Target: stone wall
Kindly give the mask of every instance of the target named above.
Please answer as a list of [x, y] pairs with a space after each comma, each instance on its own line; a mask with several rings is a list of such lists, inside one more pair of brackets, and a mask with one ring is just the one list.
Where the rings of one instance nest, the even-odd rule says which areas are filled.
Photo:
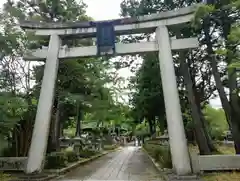
[[202, 171], [225, 171], [236, 170], [240, 170], [240, 155], [197, 155], [196, 153], [192, 153], [191, 156], [191, 158], [193, 170], [196, 173], [198, 173]]
[[0, 171], [21, 171], [25, 169], [26, 164], [27, 160], [27, 157], [0, 157]]

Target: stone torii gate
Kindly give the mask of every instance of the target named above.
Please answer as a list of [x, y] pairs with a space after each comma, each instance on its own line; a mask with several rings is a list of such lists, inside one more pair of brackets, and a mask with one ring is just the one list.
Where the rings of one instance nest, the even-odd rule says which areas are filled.
[[[118, 24], [113, 26], [116, 35], [126, 35], [138, 33], [156, 32], [156, 39], [153, 41], [126, 44], [120, 43], [115, 44], [115, 55], [133, 54], [147, 52], [159, 52], [160, 69], [162, 82], [168, 127], [169, 138], [171, 149], [173, 168], [178, 175], [187, 175], [192, 172], [186, 138], [184, 129], [176, 80], [172, 54], [171, 50], [176, 50], [189, 49], [198, 47], [198, 42], [197, 38], [174, 39], [169, 37], [168, 27], [180, 26], [185, 23], [189, 22], [193, 17], [196, 6], [192, 6], [177, 10], [165, 12], [133, 18], [118, 19]], [[57, 76], [59, 60], [71, 58], [97, 56], [98, 49], [97, 46], [91, 46], [67, 48], [61, 45], [61, 39], [68, 37], [75, 37], [76, 39], [80, 37], [96, 37], [97, 33], [97, 29], [93, 22], [79, 22], [62, 24], [60, 23], [39, 23], [23, 21], [20, 26], [27, 31], [34, 31], [36, 36], [50, 36], [48, 48], [32, 50], [25, 56], [25, 60], [32, 61], [30, 60], [46, 61], [40, 95], [32, 138], [26, 170], [26, 173], [32, 173], [41, 172], [43, 168], [45, 158], [48, 136], [49, 132], [51, 111], [53, 103], [55, 83]], [[114, 52], [108, 52], [109, 55]]]

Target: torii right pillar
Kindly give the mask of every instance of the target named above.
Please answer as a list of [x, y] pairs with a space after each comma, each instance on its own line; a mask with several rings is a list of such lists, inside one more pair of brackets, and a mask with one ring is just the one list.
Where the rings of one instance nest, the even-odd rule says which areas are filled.
[[159, 26], [156, 31], [156, 39], [158, 44], [159, 54], [159, 58], [161, 75], [165, 106], [167, 119], [169, 138], [172, 160], [173, 168], [177, 175], [188, 175], [192, 173], [190, 160], [186, 137], [185, 133], [184, 128], [181, 110], [176, 78], [173, 60], [171, 49], [169, 33], [166, 26]]

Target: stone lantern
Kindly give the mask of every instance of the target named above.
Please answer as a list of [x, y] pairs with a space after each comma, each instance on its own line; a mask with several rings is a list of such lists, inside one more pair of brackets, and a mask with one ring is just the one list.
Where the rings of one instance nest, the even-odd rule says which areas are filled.
[[71, 144], [71, 139], [70, 138], [66, 136], [67, 137], [63, 137], [59, 138], [60, 140], [60, 148], [63, 149], [68, 148]]
[[169, 131], [165, 130], [163, 135], [159, 137], [160, 139], [161, 144], [164, 145], [168, 145], [169, 143], [169, 137], [168, 132]]
[[74, 151], [79, 152], [81, 149], [82, 151], [82, 149], [84, 145], [84, 141], [83, 140], [80, 136], [77, 136], [73, 138], [72, 141], [74, 145]]

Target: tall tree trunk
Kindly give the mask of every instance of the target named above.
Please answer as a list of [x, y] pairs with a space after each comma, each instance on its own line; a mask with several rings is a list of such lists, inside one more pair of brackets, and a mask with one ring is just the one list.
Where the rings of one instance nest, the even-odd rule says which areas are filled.
[[237, 88], [238, 90], [237, 83], [237, 79], [236, 70], [232, 69], [230, 70], [229, 71], [229, 79], [230, 97], [231, 108], [232, 112], [231, 112], [232, 130], [233, 137], [235, 144], [235, 148], [236, 154], [240, 154], [240, 115], [239, 98]]
[[52, 117], [51, 120], [49, 135], [47, 136], [49, 136], [48, 141], [47, 149], [47, 153], [50, 153], [56, 151], [56, 146], [54, 140], [54, 133], [55, 121], [56, 121], [55, 117]]
[[[234, 95], [234, 87], [235, 83], [236, 79], [234, 78], [234, 74], [230, 75], [229, 76], [230, 97], [230, 104], [228, 100], [222, 84], [220, 74], [218, 70], [217, 63], [216, 59], [214, 55], [213, 47], [211, 42], [211, 38], [209, 33], [210, 31], [210, 21], [209, 19], [205, 19], [204, 24], [204, 33], [206, 41], [207, 47], [207, 51], [210, 59], [210, 63], [215, 81], [216, 85], [223, 108], [225, 112], [226, 118], [228, 122], [230, 130], [232, 131], [233, 138], [235, 145], [235, 149], [237, 154], [240, 154], [240, 125], [238, 116], [239, 117], [238, 113], [240, 109], [240, 108], [237, 108], [237, 104], [234, 105], [234, 100], [237, 100], [236, 95]], [[224, 36], [227, 41], [227, 36], [229, 33], [230, 29], [228, 27], [228, 29], [224, 31]], [[228, 57], [225, 58], [228, 59]]]
[[219, 94], [220, 99], [222, 104], [223, 109], [224, 109], [227, 121], [230, 129], [232, 128], [231, 117], [231, 107], [228, 100], [225, 92], [224, 87], [222, 83], [220, 73], [219, 74], [216, 58], [214, 54], [213, 47], [211, 40], [210, 31], [210, 20], [206, 19], [204, 21], [204, 33], [206, 41], [208, 57], [209, 57], [210, 65], [212, 69], [213, 76], [215, 81], [217, 90]]
[[60, 134], [61, 130], [61, 124], [60, 126], [61, 119], [62, 105], [60, 101], [61, 100], [58, 100], [57, 107], [55, 122], [54, 131], [54, 136], [53, 141], [56, 147], [56, 151], [59, 151], [60, 149], [60, 138], [59, 140], [61, 133]]
[[59, 126], [60, 125], [59, 131], [60, 129], [59, 133], [60, 133], [59, 137], [62, 138], [60, 137], [64, 137], [64, 131], [63, 124], [60, 120]]
[[198, 97], [198, 93], [197, 91], [195, 79], [191, 79], [193, 80], [193, 87], [195, 98], [195, 102], [197, 106], [199, 117], [200, 115], [200, 120], [205, 134], [207, 141], [208, 144], [211, 152], [217, 152], [217, 150], [213, 143], [213, 142], [207, 128], [206, 121], [206, 120], [202, 112], [201, 100], [199, 96]]
[[30, 121], [25, 120], [21, 120], [15, 127], [13, 130], [12, 137], [12, 147], [9, 154], [14, 157], [25, 157], [28, 155], [28, 151], [30, 146], [32, 133], [33, 129], [33, 123], [30, 119]]
[[197, 105], [200, 118], [205, 134], [207, 141], [209, 147], [211, 152], [216, 152], [218, 151], [214, 145], [211, 137], [208, 131], [207, 130], [206, 120], [205, 119], [203, 114], [201, 110], [201, 103], [199, 99], [196, 99], [196, 105]]
[[82, 115], [82, 111], [80, 106], [80, 102], [78, 102], [77, 105], [77, 118], [76, 122], [77, 120], [76, 129], [75, 136], [78, 137], [82, 136], [81, 135], [81, 125]]
[[12, 153], [8, 154], [13, 157], [18, 157], [19, 156], [18, 141], [19, 143], [18, 138], [18, 132], [17, 134], [18, 130], [17, 126], [15, 126], [14, 130], [13, 128], [12, 137], [12, 147], [10, 152]]
[[155, 124], [154, 125], [155, 119], [152, 118], [154, 117], [149, 117], [148, 121], [149, 125], [150, 132], [151, 136], [155, 136], [154, 135], [156, 131]]
[[188, 64], [186, 62], [185, 58], [182, 58], [184, 57], [180, 55], [181, 58], [180, 61], [181, 70], [184, 77], [184, 81], [187, 89], [187, 94], [188, 100], [191, 106], [192, 118], [193, 118], [195, 134], [196, 134], [196, 138], [199, 149], [201, 155], [207, 155], [211, 154], [211, 151], [208, 144], [207, 140], [202, 123], [201, 124], [201, 119], [199, 114], [197, 104], [196, 106], [195, 98], [193, 90], [193, 85], [188, 68]]
[[148, 120], [149, 128], [150, 133], [152, 136], [153, 132], [153, 125], [151, 120]]
[[158, 116], [157, 120], [161, 134], [163, 134], [165, 129], [166, 129], [167, 125], [166, 127], [166, 122], [165, 118]]
[[152, 119], [153, 125], [153, 138], [156, 138], [156, 119], [155, 115]]
[[[239, 89], [237, 83], [237, 70], [234, 68], [228, 70], [228, 74], [230, 98], [231, 116], [232, 129], [231, 129], [233, 136], [234, 141], [236, 154], [240, 154], [240, 108], [239, 101], [240, 99], [238, 95], [238, 91]], [[238, 52], [237, 47], [231, 45], [228, 39], [228, 37], [231, 31], [232, 25], [234, 23], [227, 12], [223, 12], [222, 14], [223, 26], [222, 25], [223, 32], [223, 36], [225, 40], [226, 48], [228, 51], [225, 57], [225, 62], [229, 63], [228, 64], [232, 63], [232, 62], [234, 58], [233, 54], [229, 52]]]

